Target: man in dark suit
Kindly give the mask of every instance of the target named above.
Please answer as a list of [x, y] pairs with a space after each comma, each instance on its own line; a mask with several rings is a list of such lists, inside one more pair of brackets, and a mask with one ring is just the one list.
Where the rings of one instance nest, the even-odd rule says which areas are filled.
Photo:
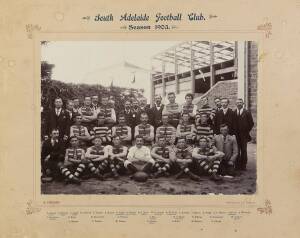
[[247, 143], [252, 140], [251, 139], [250, 132], [252, 129], [254, 125], [252, 115], [249, 111], [244, 108], [244, 104], [243, 99], [237, 99], [236, 103], [237, 107], [237, 108], [234, 112], [234, 132], [236, 136], [238, 145], [239, 153], [239, 155], [236, 161], [236, 169], [239, 170], [246, 170], [247, 160], [248, 160], [247, 155]]
[[222, 98], [221, 102], [222, 106], [222, 110], [219, 110], [216, 114], [214, 118], [214, 134], [220, 134], [220, 127], [222, 124], [226, 124], [227, 125], [229, 130], [229, 134], [232, 135], [233, 133], [233, 128], [234, 114], [232, 110], [228, 107], [229, 103], [229, 99], [227, 98]]
[[161, 103], [162, 99], [160, 95], [156, 95], [155, 98], [155, 103], [154, 105], [149, 111], [150, 124], [153, 124], [155, 131], [157, 127], [159, 127], [162, 123], [162, 112], [164, 108], [164, 104]]
[[53, 177], [54, 177], [59, 174], [60, 174], [59, 168], [62, 164], [64, 160], [64, 158], [65, 142], [60, 139], [59, 138], [59, 130], [57, 129], [53, 129], [50, 134], [50, 138], [43, 142], [41, 154], [41, 163], [43, 178], [48, 177], [48, 181], [52, 181]]
[[68, 100], [66, 104], [66, 110], [65, 110], [68, 117], [66, 118], [68, 118], [67, 123], [67, 127], [65, 132], [66, 132], [68, 136], [70, 133], [70, 127], [74, 124], [75, 118], [75, 117], [77, 113], [74, 109], [74, 104], [73, 100]]
[[69, 114], [62, 108], [63, 104], [62, 99], [60, 98], [56, 98], [54, 102], [54, 109], [50, 110], [50, 111], [47, 118], [47, 122], [48, 126], [47, 125], [49, 135], [52, 131], [52, 129], [58, 129], [59, 131], [59, 137], [62, 138], [67, 139], [68, 131], [68, 122]]

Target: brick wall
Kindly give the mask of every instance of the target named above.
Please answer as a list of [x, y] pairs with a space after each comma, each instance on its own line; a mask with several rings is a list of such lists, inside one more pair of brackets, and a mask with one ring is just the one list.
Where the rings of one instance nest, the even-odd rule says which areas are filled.
[[199, 107], [203, 106], [202, 105], [201, 98], [205, 96], [207, 96], [209, 100], [209, 104], [211, 107], [215, 107], [214, 101], [215, 97], [225, 97], [229, 98], [230, 103], [229, 106], [231, 108], [235, 108], [235, 102], [237, 98], [238, 82], [237, 80], [228, 80], [226, 81], [220, 81], [215, 84], [209, 91], [201, 96], [202, 97], [195, 98], [194, 103]]
[[251, 136], [252, 136], [254, 142], [256, 142], [256, 135], [257, 115], [257, 88], [258, 68], [258, 47], [257, 42], [250, 41], [248, 45], [248, 108], [251, 112], [254, 120], [254, 127], [251, 132]]

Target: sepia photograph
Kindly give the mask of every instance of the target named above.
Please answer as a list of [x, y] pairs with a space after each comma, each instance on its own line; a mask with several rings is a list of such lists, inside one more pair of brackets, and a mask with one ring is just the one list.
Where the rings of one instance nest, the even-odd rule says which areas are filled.
[[255, 194], [257, 189], [257, 162], [256, 153], [258, 54], [258, 43], [253, 41], [200, 41], [41, 41], [41, 159], [41, 194], [156, 195], [228, 195]]

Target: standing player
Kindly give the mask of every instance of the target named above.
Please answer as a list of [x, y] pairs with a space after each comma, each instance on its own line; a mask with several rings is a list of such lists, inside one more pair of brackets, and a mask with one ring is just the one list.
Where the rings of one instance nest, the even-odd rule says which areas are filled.
[[210, 142], [211, 143], [213, 139], [213, 130], [211, 126], [209, 125], [208, 121], [209, 119], [208, 114], [204, 113], [203, 112], [200, 116], [199, 120], [196, 123], [196, 128], [197, 142], [198, 142], [200, 138], [204, 136], [209, 138]]
[[169, 115], [169, 123], [176, 128], [177, 128], [179, 121], [181, 111], [180, 110], [179, 106], [175, 101], [176, 97], [174, 92], [169, 92], [168, 95], [169, 104], [166, 104], [166, 105], [163, 110], [162, 114], [164, 115], [165, 114]]
[[126, 158], [128, 150], [127, 147], [122, 145], [120, 136], [114, 136], [113, 139], [113, 146], [107, 146], [108, 153], [109, 155], [110, 167], [112, 174], [114, 178], [118, 178], [119, 176], [119, 171], [121, 171], [124, 167], [124, 162]]
[[176, 135], [177, 138], [181, 137], [185, 137], [186, 139], [187, 144], [192, 145], [196, 139], [196, 133], [194, 124], [190, 123], [189, 116], [189, 114], [187, 113], [183, 113], [182, 115], [182, 119], [180, 124], [178, 125]]
[[91, 97], [87, 96], [84, 99], [84, 104], [78, 111], [79, 113], [82, 117], [82, 124], [88, 128], [90, 130], [93, 125], [93, 124], [96, 119], [96, 111], [92, 108], [91, 103]]
[[155, 162], [151, 156], [150, 149], [146, 146], [144, 146], [144, 141], [143, 136], [139, 135], [137, 135], [135, 139], [135, 145], [129, 149], [128, 155], [127, 156], [127, 160], [125, 160], [124, 164], [125, 168], [131, 172], [132, 173], [134, 173], [138, 171], [142, 171], [149, 174], [152, 172], [153, 166]]
[[192, 155], [195, 160], [199, 165], [200, 169], [201, 168], [211, 176], [211, 179], [217, 181], [222, 179], [217, 175], [217, 173], [219, 169], [222, 158], [225, 154], [223, 152], [217, 151], [216, 147], [212, 146], [209, 145], [209, 139], [205, 137], [201, 137], [199, 141], [199, 147], [195, 147], [193, 151]]
[[78, 115], [75, 115], [75, 124], [70, 127], [70, 137], [74, 137], [75, 135], [79, 141], [79, 145], [83, 147], [85, 147], [86, 144], [89, 140], [90, 142], [91, 137], [86, 126], [81, 125], [82, 120], [82, 116], [80, 114], [76, 114]]
[[189, 93], [187, 94], [186, 94], [185, 98], [185, 102], [182, 106], [181, 112], [181, 116], [183, 113], [187, 113], [189, 114], [190, 122], [193, 123], [195, 119], [195, 116], [197, 112], [197, 106], [192, 103], [193, 99], [193, 94]]
[[174, 162], [175, 156], [174, 151], [172, 151], [170, 147], [166, 145], [166, 138], [163, 136], [159, 136], [157, 139], [157, 146], [154, 146], [152, 150], [151, 151], [151, 155], [155, 161], [155, 163], [154, 168], [157, 170], [154, 176], [156, 178], [164, 175], [168, 177], [172, 162]]
[[97, 110], [97, 115], [100, 111], [104, 116], [106, 126], [107, 125], [111, 126], [116, 123], [116, 114], [114, 108], [111, 107], [111, 105], [109, 105], [109, 97], [107, 95], [103, 95], [101, 99], [101, 105], [98, 111]]
[[157, 128], [156, 133], [156, 142], [158, 142], [158, 137], [164, 137], [168, 145], [172, 145], [175, 143], [176, 135], [176, 129], [170, 124], [169, 123], [169, 119], [168, 115], [163, 115], [162, 117], [162, 121], [163, 125]]
[[109, 125], [105, 124], [106, 120], [104, 114], [101, 112], [99, 112], [97, 116], [97, 124], [90, 132], [93, 138], [94, 137], [100, 137], [103, 145], [107, 145], [111, 144], [112, 138], [112, 134], [111, 129]]
[[112, 136], [119, 136], [123, 144], [123, 145], [127, 146], [131, 145], [132, 138], [132, 134], [131, 129], [127, 124], [126, 126], [126, 122], [124, 114], [120, 114], [118, 118], [118, 125], [116, 125], [113, 127], [112, 128]]
[[197, 110], [195, 118], [196, 122], [197, 121], [199, 120], [201, 115], [203, 114], [207, 114], [208, 116], [208, 123], [209, 125], [213, 125], [213, 120], [212, 109], [209, 105], [208, 101], [208, 97], [206, 96], [202, 98], [202, 106], [198, 109]]
[[71, 147], [67, 149], [66, 148], [64, 164], [62, 165], [60, 169], [62, 174], [66, 177], [66, 182], [69, 183], [73, 183], [80, 184], [81, 182], [79, 178], [82, 173], [86, 167], [85, 164], [86, 163], [84, 150], [78, 147], [79, 143], [79, 142], [77, 138], [78, 137], [72, 136], [70, 138], [70, 143]]
[[186, 175], [191, 178], [191, 179], [196, 181], [200, 181], [200, 177], [196, 175], [192, 172], [190, 170], [191, 167], [193, 162], [192, 157], [192, 149], [191, 147], [187, 145], [185, 137], [180, 137], [179, 139], [178, 137], [177, 145], [175, 148], [175, 165], [179, 170], [180, 172], [174, 177], [177, 179], [181, 178], [182, 176]]
[[140, 121], [141, 119], [141, 124], [137, 125], [135, 128], [135, 137], [139, 135], [142, 136], [144, 140], [144, 144], [147, 146], [151, 146], [154, 140], [154, 128], [152, 125], [148, 124], [148, 116], [146, 113], [142, 113], [141, 116]]
[[92, 174], [98, 178], [98, 179], [103, 180], [103, 176], [107, 169], [108, 169], [109, 163], [108, 158], [109, 156], [107, 148], [102, 145], [102, 141], [100, 137], [96, 137], [92, 140], [94, 145], [88, 148], [86, 153], [86, 157], [88, 160], [88, 168]]

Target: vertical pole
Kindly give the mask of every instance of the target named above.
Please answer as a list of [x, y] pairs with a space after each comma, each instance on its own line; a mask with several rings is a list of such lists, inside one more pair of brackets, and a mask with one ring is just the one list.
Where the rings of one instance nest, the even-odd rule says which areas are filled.
[[248, 49], [249, 43], [248, 41], [245, 41], [245, 52], [244, 56], [245, 60], [245, 71], [244, 76], [245, 80], [244, 97], [245, 106], [248, 110], [249, 107], [249, 103], [248, 90], [248, 64], [249, 66], [248, 59], [248, 51], [249, 53]]
[[245, 58], [246, 60], [245, 42], [243, 41], [239, 41], [238, 44], [238, 53], [237, 51], [238, 61], [238, 98], [242, 98], [245, 102], [245, 94], [246, 72], [246, 65]]
[[214, 63], [214, 46], [213, 42], [210, 41], [210, 88], [212, 88], [215, 83], [215, 78], [214, 65], [213, 67]]
[[234, 46], [234, 78], [237, 78], [238, 70], [238, 41], [235, 41]]
[[165, 74], [165, 61], [162, 61], [162, 85], [163, 87], [162, 92], [162, 96], [165, 97], [166, 95], [166, 89]]
[[194, 50], [192, 48], [193, 44], [191, 40], [190, 45], [190, 63], [191, 79], [191, 93], [194, 94], [195, 92], [195, 81], [194, 66]]
[[154, 76], [153, 61], [152, 59], [151, 62], [151, 68], [150, 77], [151, 89], [150, 102], [150, 106], [152, 107], [154, 103], [155, 87], [154, 83], [154, 79], [153, 75]]
[[175, 85], [176, 94], [179, 94], [179, 87], [178, 72], [178, 68], [177, 55], [177, 51], [175, 46], [174, 53], [174, 65], [175, 77], [175, 81], [176, 87]]

